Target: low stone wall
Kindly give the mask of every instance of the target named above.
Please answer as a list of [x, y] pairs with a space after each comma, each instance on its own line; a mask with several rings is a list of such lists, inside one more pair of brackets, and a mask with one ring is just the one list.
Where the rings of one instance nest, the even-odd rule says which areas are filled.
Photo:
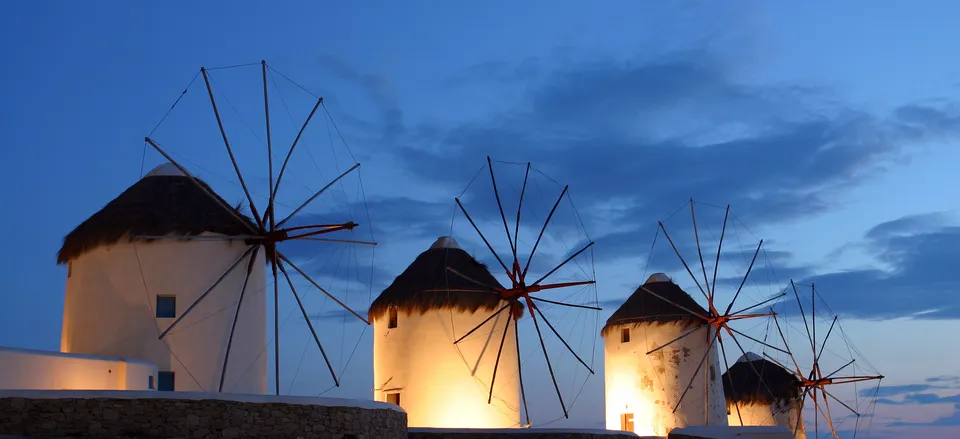
[[551, 429], [524, 428], [512, 429], [462, 429], [464, 430], [433, 428], [410, 428], [408, 435], [408, 439], [549, 439], [638, 439], [637, 435], [629, 432], [606, 430]]
[[186, 439], [215, 438], [239, 439], [246, 438], [322, 439], [375, 438], [406, 439], [406, 413], [395, 406], [378, 402], [320, 398], [249, 395], [233, 395], [179, 392], [66, 391], [0, 391], [0, 434], [38, 438], [74, 437], [81, 436], [104, 439], [125, 438], [182, 438]]

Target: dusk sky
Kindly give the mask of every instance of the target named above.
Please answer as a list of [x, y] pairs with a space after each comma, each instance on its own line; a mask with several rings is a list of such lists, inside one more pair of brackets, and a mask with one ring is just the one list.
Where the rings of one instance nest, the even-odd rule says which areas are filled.
[[[666, 271], [703, 304], [703, 299], [661, 236], [649, 254], [659, 219], [690, 254], [689, 211], [670, 216], [693, 196], [711, 232], [701, 232], [706, 260], [714, 257], [725, 205], [731, 204], [741, 242], [725, 244], [725, 255], [747, 262], [761, 237], [765, 245], [743, 308], [776, 293], [793, 279], [806, 295], [812, 282], [862, 356], [886, 377], [859, 438], [960, 437], [960, 354], [949, 337], [960, 332], [960, 281], [954, 261], [960, 260], [960, 219], [956, 197], [960, 108], [960, 64], [952, 48], [960, 38], [955, 2], [810, 1], [795, 5], [762, 1], [711, 2], [487, 2], [367, 1], [348, 6], [310, 2], [241, 2], [4, 2], [0, 8], [2, 117], [2, 203], [8, 207], [0, 222], [10, 246], [0, 259], [0, 346], [58, 350], [66, 269], [55, 262], [64, 235], [164, 160], [142, 142], [202, 66], [258, 65], [210, 71], [219, 92], [232, 102], [219, 104], [250, 184], [265, 192], [267, 169], [259, 140], [263, 131], [260, 59], [323, 99], [340, 134], [320, 110], [292, 167], [284, 203], [296, 206], [358, 159], [364, 191], [355, 176], [305, 214], [326, 217], [338, 203], [363, 224], [356, 239], [369, 239], [371, 223], [377, 244], [375, 260], [367, 247], [349, 255], [355, 270], [372, 277], [373, 297], [438, 237], [450, 233], [454, 202], [490, 155], [515, 200], [523, 168], [499, 162], [527, 162], [561, 184], [567, 185], [591, 239], [601, 311], [557, 324], [561, 332], [573, 334], [598, 374], [587, 379], [573, 357], [560, 358], [561, 382], [577, 398], [569, 419], [550, 425], [595, 428], [603, 426], [602, 323], [652, 271]], [[233, 204], [241, 199], [200, 78], [155, 133], [156, 139], [191, 160], [186, 164]], [[313, 308], [344, 373], [344, 386], [323, 396], [371, 398], [371, 332], [328, 308]], [[302, 321], [283, 329], [285, 392], [315, 396], [331, 384]], [[313, 103], [313, 97], [276, 75], [287, 110], [271, 97], [276, 156], [285, 152]], [[496, 262], [459, 218], [454, 234], [464, 248], [492, 267]], [[538, 419], [556, 418], [554, 390], [544, 382], [531, 383], [543, 400]], [[720, 303], [727, 304], [746, 263], [722, 271]], [[583, 237], [569, 220], [570, 241], [543, 251], [559, 261]], [[370, 304], [369, 281], [347, 300], [359, 310]], [[477, 214], [500, 221], [487, 195], [476, 196]], [[285, 250], [303, 262], [318, 252], [298, 244]], [[755, 337], [770, 335], [767, 321], [741, 326]], [[521, 342], [526, 356], [540, 347], [528, 331]], [[844, 393], [869, 401], [873, 388], [861, 387]], [[789, 306], [783, 307], [785, 325], [802, 328]], [[548, 204], [560, 193], [557, 185], [542, 188]], [[540, 225], [532, 221], [522, 232], [531, 237]], [[530, 373], [544, 378], [545, 366], [533, 365]], [[281, 304], [282, 315], [294, 309], [293, 300]]]

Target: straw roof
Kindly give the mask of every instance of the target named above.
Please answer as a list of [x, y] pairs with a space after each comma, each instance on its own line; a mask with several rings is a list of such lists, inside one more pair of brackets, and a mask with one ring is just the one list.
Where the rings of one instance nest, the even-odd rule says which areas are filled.
[[772, 404], [789, 402], [798, 398], [800, 394], [800, 381], [794, 374], [775, 363], [762, 358], [748, 356], [739, 360], [723, 374], [722, 380], [725, 397], [728, 403], [752, 404], [759, 403]]
[[443, 309], [454, 309], [458, 311], [471, 313], [481, 310], [492, 311], [501, 308], [505, 304], [494, 292], [482, 291], [481, 287], [447, 270], [447, 266], [472, 279], [487, 285], [502, 288], [502, 286], [485, 266], [459, 247], [451, 237], [441, 237], [430, 248], [419, 255], [371, 304], [368, 315], [373, 320], [383, 317], [389, 309], [395, 307], [407, 314], [417, 313], [423, 314], [430, 310]]
[[632, 324], [653, 323], [661, 324], [675, 322], [688, 322], [692, 324], [701, 324], [702, 320], [697, 316], [661, 299], [647, 291], [647, 289], [666, 299], [689, 310], [706, 315], [707, 311], [702, 307], [689, 295], [662, 273], [657, 273], [652, 276], [629, 297], [610, 317], [601, 331], [601, 335], [606, 335], [608, 331], [617, 326]]
[[[203, 182], [197, 181], [219, 199], [220, 204], [169, 163], [156, 168], [107, 204], [102, 209], [80, 224], [65, 237], [57, 258], [58, 264], [63, 264], [101, 245], [111, 245], [123, 239], [133, 241], [133, 236], [193, 236], [208, 232], [231, 236], [244, 235], [251, 233], [244, 225], [224, 207], [227, 203]], [[251, 225], [256, 226], [249, 218], [240, 214]]]

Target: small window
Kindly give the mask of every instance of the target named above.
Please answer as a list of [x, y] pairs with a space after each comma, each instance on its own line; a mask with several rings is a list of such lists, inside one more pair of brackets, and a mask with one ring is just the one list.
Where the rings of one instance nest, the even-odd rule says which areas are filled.
[[157, 296], [156, 301], [156, 318], [176, 318], [176, 296]]
[[162, 391], [175, 391], [175, 373], [171, 371], [158, 371], [157, 390]]
[[395, 405], [400, 406], [400, 394], [399, 392], [396, 392], [392, 393], [388, 393], [386, 396], [386, 402], [390, 404], [394, 404]]
[[389, 308], [388, 317], [388, 328], [392, 329], [393, 328], [397, 328], [398, 324], [398, 313], [396, 307]]
[[630, 342], [630, 329], [628, 328], [622, 328], [621, 331], [621, 343], [626, 343]]
[[155, 377], [151, 375], [151, 376], [148, 377], [148, 389], [151, 390], [155, 390], [156, 385], [155, 384]]
[[67, 276], [69, 279], [72, 275], [72, 261], [69, 261], [67, 265]]
[[634, 417], [633, 413], [626, 413], [620, 415], [621, 423], [621, 430], [623, 431], [634, 432]]

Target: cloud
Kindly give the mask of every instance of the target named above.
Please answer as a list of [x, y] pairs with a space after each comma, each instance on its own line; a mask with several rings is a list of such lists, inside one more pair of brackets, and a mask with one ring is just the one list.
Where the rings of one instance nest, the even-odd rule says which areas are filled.
[[[960, 226], [944, 225], [944, 216], [938, 212], [933, 214], [908, 216], [879, 224], [868, 231], [860, 245], [888, 267], [874, 268], [819, 274], [802, 279], [800, 283], [820, 285], [824, 292], [830, 291], [829, 307], [836, 313], [861, 318], [882, 319], [906, 316], [927, 319], [960, 319], [960, 299], [955, 294], [960, 288], [953, 261], [960, 259]], [[787, 312], [796, 311], [792, 307]]]
[[[835, 207], [835, 194], [868, 179], [872, 171], [897, 161], [906, 143], [951, 133], [958, 116], [940, 107], [913, 105], [899, 108], [888, 114], [875, 114], [840, 104], [828, 104], [815, 93], [792, 87], [763, 87], [741, 84], [729, 75], [726, 60], [701, 50], [687, 50], [654, 59], [616, 60], [584, 60], [553, 66], [547, 61], [527, 61], [549, 71], [542, 80], [529, 82], [514, 111], [475, 121], [437, 128], [409, 127], [393, 139], [399, 146], [392, 150], [402, 165], [429, 184], [461, 189], [466, 182], [464, 171], [488, 155], [500, 160], [533, 161], [535, 167], [571, 186], [591, 229], [597, 237], [599, 257], [616, 258], [638, 254], [648, 238], [646, 227], [667, 216], [662, 206], [674, 206], [690, 197], [732, 204], [737, 213], [754, 225], [815, 215]], [[599, 218], [589, 213], [595, 206], [613, 199], [622, 200], [613, 217]], [[622, 230], [597, 229], [602, 220], [620, 222]]]

